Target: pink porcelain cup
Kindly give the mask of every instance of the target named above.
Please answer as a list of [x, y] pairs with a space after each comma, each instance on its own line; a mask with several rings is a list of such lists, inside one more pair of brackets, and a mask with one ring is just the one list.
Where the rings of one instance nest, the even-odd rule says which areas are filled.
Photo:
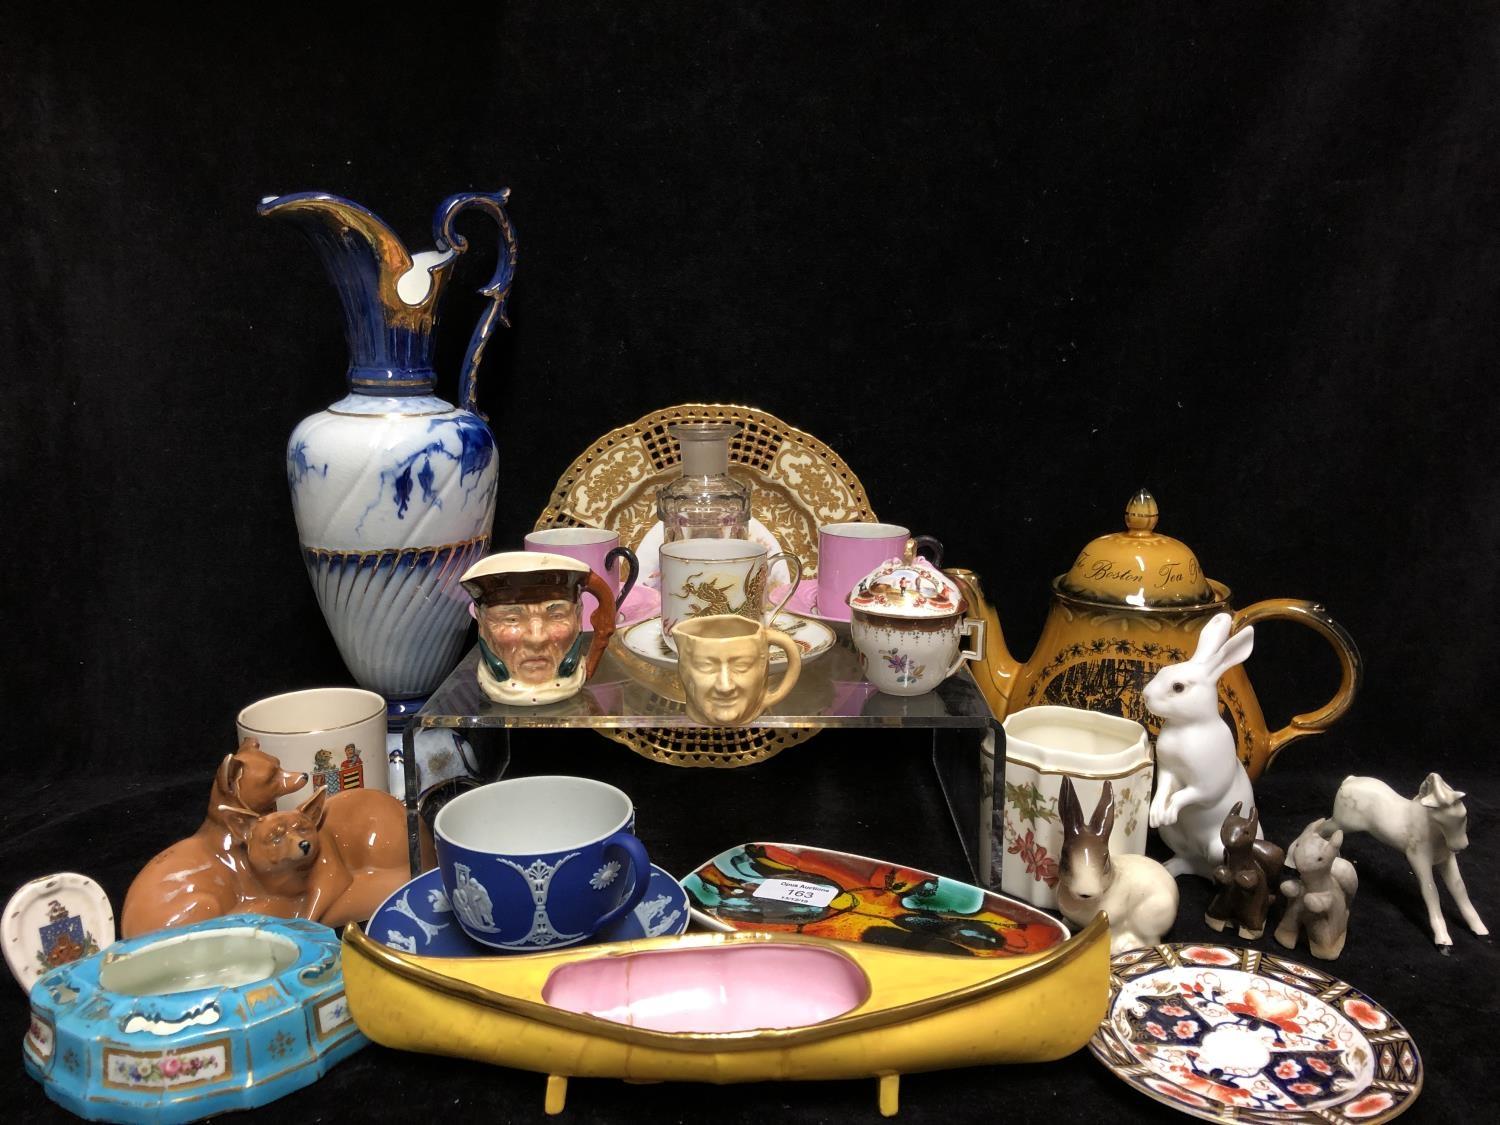
[[[636, 557], [630, 549], [621, 545], [618, 532], [588, 527], [566, 527], [534, 531], [525, 536], [524, 545], [528, 551], [558, 554], [578, 560], [602, 577], [615, 595], [615, 603], [617, 610], [635, 585], [639, 570]], [[583, 597], [583, 621], [590, 622], [597, 600], [586, 592]], [[629, 571], [622, 584], [621, 574], [623, 567], [614, 565], [621, 560], [628, 565]]]
[[851, 619], [848, 598], [855, 585], [888, 559], [905, 557], [907, 542], [912, 541], [917, 551], [941, 567], [942, 545], [936, 538], [925, 535], [913, 537], [908, 529], [898, 525], [881, 523], [847, 522], [820, 526], [817, 613], [824, 618], [845, 621]]

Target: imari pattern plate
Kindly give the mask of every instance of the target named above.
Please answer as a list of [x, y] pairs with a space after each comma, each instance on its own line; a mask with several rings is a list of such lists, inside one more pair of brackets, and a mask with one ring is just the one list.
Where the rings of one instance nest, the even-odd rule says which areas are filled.
[[1148, 1096], [1202, 1119], [1258, 1125], [1387, 1121], [1404, 1111], [1416, 1098], [1424, 1082], [1421, 1059], [1407, 1031], [1383, 1007], [1349, 985], [1317, 969], [1254, 950], [1209, 945], [1169, 944], [1118, 954], [1112, 961], [1110, 1007], [1089, 1048], [1112, 1072]]

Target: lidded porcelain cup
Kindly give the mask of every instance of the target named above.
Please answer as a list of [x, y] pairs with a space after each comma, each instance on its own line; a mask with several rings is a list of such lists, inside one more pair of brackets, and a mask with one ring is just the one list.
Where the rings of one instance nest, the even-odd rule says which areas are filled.
[[[955, 582], [923, 557], [890, 558], [857, 583], [847, 600], [851, 615], [851, 635], [867, 679], [882, 692], [903, 697], [929, 693], [967, 661], [983, 659], [983, 623], [965, 617], [967, 605]], [[973, 648], [964, 649], [961, 642], [965, 636], [974, 636]]]

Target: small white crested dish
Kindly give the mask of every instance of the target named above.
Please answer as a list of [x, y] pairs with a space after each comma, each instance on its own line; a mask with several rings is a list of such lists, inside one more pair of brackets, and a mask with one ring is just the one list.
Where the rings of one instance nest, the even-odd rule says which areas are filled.
[[6, 905], [0, 919], [0, 935], [8, 967], [23, 989], [29, 991], [33, 983], [43, 974], [56, 967], [96, 953], [115, 942], [115, 915], [101, 886], [87, 876], [67, 871], [36, 878], [19, 888]]

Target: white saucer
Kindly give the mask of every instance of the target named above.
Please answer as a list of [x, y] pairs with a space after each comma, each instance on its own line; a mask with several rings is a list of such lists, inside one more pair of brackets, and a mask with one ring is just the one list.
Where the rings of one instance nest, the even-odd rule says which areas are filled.
[[81, 874], [66, 872], [44, 876], [24, 884], [9, 900], [0, 919], [0, 938], [3, 942], [6, 963], [22, 988], [28, 991], [41, 975], [60, 965], [98, 952], [115, 942], [115, 918], [107, 896], [96, 882]]
[[[628, 651], [658, 667], [675, 671], [678, 657], [663, 641], [660, 616], [654, 616], [621, 630], [617, 635]], [[802, 650], [802, 663], [811, 663], [829, 652], [836, 643], [836, 635], [826, 624], [790, 613], [776, 615], [774, 627], [789, 634]], [[775, 671], [785, 666], [786, 661], [780, 650], [773, 646], [771, 650], [771, 670]]]

